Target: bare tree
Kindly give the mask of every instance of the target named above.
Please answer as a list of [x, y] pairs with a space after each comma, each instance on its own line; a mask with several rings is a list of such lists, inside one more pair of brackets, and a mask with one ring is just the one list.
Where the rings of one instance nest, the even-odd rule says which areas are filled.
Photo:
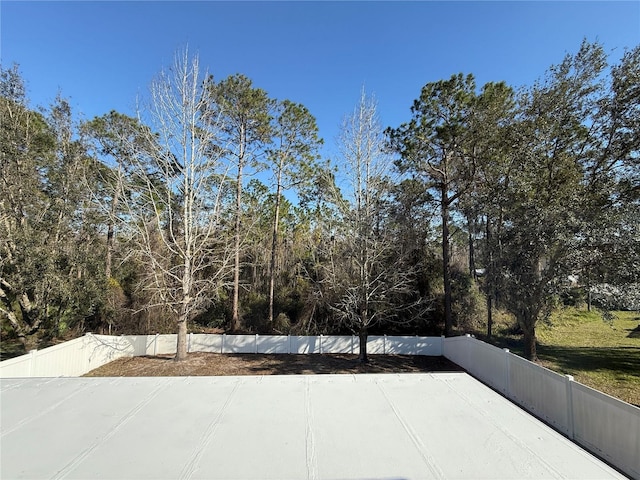
[[360, 339], [360, 362], [367, 362], [366, 343], [369, 329], [378, 323], [406, 321], [408, 317], [399, 315], [400, 311], [417, 306], [420, 302], [414, 301], [406, 302], [413, 292], [413, 270], [398, 268], [395, 244], [385, 222], [385, 205], [390, 199], [390, 176], [392, 169], [392, 160], [385, 152], [385, 139], [377, 117], [376, 102], [363, 91], [359, 102], [351, 115], [344, 119], [339, 140], [345, 177], [350, 183], [344, 196], [338, 191], [333, 200], [339, 205], [340, 221], [332, 233], [330, 260], [327, 264], [327, 280], [336, 300], [332, 307], [340, 318]]
[[219, 154], [225, 149], [218, 145], [219, 122], [204, 110], [210, 103], [209, 93], [204, 87], [197, 56], [191, 58], [186, 50], [176, 56], [173, 66], [167, 71], [163, 71], [152, 84], [149, 106], [140, 117], [140, 123], [146, 120], [150, 126], [146, 131], [150, 141], [140, 143], [146, 147], [138, 150], [132, 164], [129, 191], [126, 196], [123, 191], [120, 198], [126, 198], [126, 214], [119, 217], [126, 219], [123, 226], [136, 244], [135, 252], [147, 266], [147, 274], [142, 285], [150, 299], [149, 306], [160, 306], [172, 312], [178, 327], [176, 360], [185, 360], [187, 352], [186, 339], [187, 323], [207, 307], [220, 289], [230, 270], [232, 253], [225, 238], [222, 222], [223, 197], [226, 180], [226, 169]]

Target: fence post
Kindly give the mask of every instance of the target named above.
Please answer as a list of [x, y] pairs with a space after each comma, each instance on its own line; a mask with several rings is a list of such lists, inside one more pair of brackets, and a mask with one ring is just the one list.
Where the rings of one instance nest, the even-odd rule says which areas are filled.
[[447, 358], [445, 352], [445, 336], [443, 335], [441, 335], [441, 349], [440, 347], [441, 356]]
[[508, 348], [504, 348], [505, 363], [504, 370], [505, 374], [504, 385], [504, 392], [507, 397], [511, 399], [510, 388], [510, 358], [509, 354], [510, 350]]
[[224, 349], [225, 345], [226, 334], [222, 334], [221, 348], [220, 353], [222, 354], [224, 353]]
[[35, 363], [36, 359], [37, 349], [34, 349], [29, 351], [30, 357], [29, 366], [28, 377], [32, 377], [33, 376], [33, 372], [35, 369]]
[[187, 349], [187, 353], [189, 353], [191, 352], [192, 338], [193, 332], [190, 332], [188, 338]]
[[156, 356], [157, 354], [157, 347], [159, 339], [159, 333], [156, 333], [155, 336], [154, 344], [154, 348], [153, 355]]
[[573, 440], [575, 435], [574, 428], [574, 423], [573, 400], [572, 388], [574, 381], [574, 377], [571, 375], [565, 375], [566, 390], [567, 408], [568, 431], [567, 434], [569, 438]]
[[355, 337], [352, 333], [351, 340], [351, 354], [355, 353], [354, 352], [354, 339]]
[[291, 334], [288, 334], [288, 354], [291, 354]]
[[323, 341], [322, 343], [323, 336], [324, 335], [320, 334], [319, 339], [319, 353], [322, 354], [323, 352]]
[[388, 335], [384, 334], [383, 341], [383, 354], [386, 355], [387, 353], [387, 336]]
[[[95, 345], [96, 340], [92, 332], [87, 332], [85, 336], [84, 349], [85, 352], [88, 352], [92, 345]], [[91, 368], [91, 363], [92, 355], [89, 353], [86, 353], [85, 357], [86, 356], [84, 364], [85, 372], [88, 372]]]
[[258, 352], [258, 338], [259, 334], [255, 334], [255, 349], [254, 353], [257, 354]]
[[466, 348], [465, 348], [467, 355], [466, 354], [467, 358], [466, 357], [467, 364], [465, 368], [470, 371], [470, 366], [472, 365], [471, 360], [471, 335], [469, 334], [465, 334], [465, 338]]

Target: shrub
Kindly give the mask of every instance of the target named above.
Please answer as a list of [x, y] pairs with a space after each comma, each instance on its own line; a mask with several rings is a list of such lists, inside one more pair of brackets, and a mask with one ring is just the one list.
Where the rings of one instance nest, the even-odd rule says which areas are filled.
[[640, 311], [640, 283], [631, 283], [623, 285], [614, 285], [605, 283], [592, 286], [589, 290], [594, 304], [605, 310], [615, 310]]

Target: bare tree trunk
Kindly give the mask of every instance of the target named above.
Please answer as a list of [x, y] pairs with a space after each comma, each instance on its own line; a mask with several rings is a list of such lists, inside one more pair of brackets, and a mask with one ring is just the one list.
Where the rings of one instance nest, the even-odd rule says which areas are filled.
[[240, 328], [239, 305], [240, 271], [241, 218], [242, 196], [242, 183], [244, 155], [244, 145], [245, 139], [244, 128], [241, 128], [240, 151], [238, 161], [238, 168], [236, 190], [236, 213], [235, 224], [234, 247], [234, 270], [233, 293], [232, 315], [231, 330], [236, 332]]
[[368, 331], [366, 327], [362, 327], [359, 332], [359, 363], [368, 363], [367, 346]]
[[486, 294], [487, 314], [487, 338], [490, 339], [492, 338], [492, 325], [493, 327], [492, 310], [493, 307], [492, 302], [492, 295], [489, 293]]
[[115, 230], [115, 218], [119, 202], [120, 189], [122, 188], [122, 180], [120, 174], [120, 170], [118, 170], [118, 180], [110, 208], [110, 213], [108, 221], [106, 253], [105, 268], [105, 275], [107, 280], [112, 277], [112, 256], [114, 248]]
[[442, 224], [442, 254], [444, 293], [445, 334], [447, 337], [453, 335], [452, 320], [452, 291], [450, 275], [449, 231], [449, 226], [448, 222], [449, 212], [449, 201], [446, 190], [446, 184], [443, 180], [442, 193], [442, 204], [441, 208]]
[[477, 279], [476, 272], [475, 259], [475, 255], [474, 242], [472, 233], [470, 228], [468, 235], [469, 263], [469, 274], [471, 278], [475, 280]]
[[489, 253], [489, 259], [485, 268], [484, 279], [487, 310], [487, 338], [492, 339], [492, 329], [493, 325], [492, 312], [493, 304], [494, 282], [494, 277], [495, 273], [494, 269], [493, 254], [492, 250], [493, 246], [491, 243], [491, 232], [489, 215], [486, 216], [486, 233], [485, 238]]
[[[240, 203], [238, 199], [235, 224], [234, 247], [234, 269], [233, 292], [232, 317], [231, 330], [236, 332], [239, 328], [239, 284], [240, 262], [240, 226], [241, 222], [240, 215]], [[241, 188], [239, 185], [237, 189], [238, 197], [240, 194]]]
[[590, 271], [588, 267], [587, 269], [587, 273], [586, 278], [587, 276], [586, 289], [586, 293], [587, 311], [591, 313], [592, 307], [592, 301], [591, 284]]
[[270, 265], [270, 279], [269, 302], [269, 316], [268, 321], [270, 326], [272, 326], [274, 321], [274, 296], [275, 286], [276, 266], [277, 244], [279, 217], [281, 192], [282, 188], [282, 172], [284, 157], [281, 155], [277, 176], [277, 188], [275, 202], [275, 206], [274, 219], [272, 233], [272, 245]]
[[178, 326], [177, 337], [176, 355], [174, 358], [175, 361], [184, 361], [187, 357], [187, 341], [186, 343], [187, 335], [187, 325], [186, 318], [181, 318], [177, 323]]
[[108, 225], [107, 235], [107, 239], [105, 265], [105, 275], [108, 281], [112, 276], [112, 255], [113, 247], [114, 231], [114, 227], [113, 222], [110, 221]]

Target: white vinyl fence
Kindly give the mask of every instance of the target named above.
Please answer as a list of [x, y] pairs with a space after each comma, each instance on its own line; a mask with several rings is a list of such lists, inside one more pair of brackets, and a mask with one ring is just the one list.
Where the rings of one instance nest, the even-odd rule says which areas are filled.
[[[88, 334], [74, 340], [8, 360], [0, 362], [0, 378], [19, 377], [44, 377], [79, 376], [123, 356], [134, 356], [172, 354], [176, 352], [176, 334], [160, 335], [114, 336]], [[355, 336], [282, 336], [192, 334], [188, 334], [187, 343], [188, 352], [284, 354], [351, 353], [359, 353], [359, 339]], [[443, 337], [379, 336], [368, 336], [367, 351], [372, 354], [400, 354], [441, 356]]]
[[29, 354], [0, 362], [0, 378], [23, 377], [49, 377], [80, 376], [98, 367], [124, 356], [134, 356], [136, 352], [144, 349], [141, 342], [135, 337], [117, 337], [88, 334], [82, 337], [40, 350], [32, 350]]
[[612, 464], [631, 477], [640, 479], [640, 409], [634, 406], [574, 381], [572, 376], [558, 374], [511, 353], [506, 349], [499, 349], [468, 336], [443, 339], [443, 355], [465, 369], [469, 373], [516, 403], [590, 451]]

